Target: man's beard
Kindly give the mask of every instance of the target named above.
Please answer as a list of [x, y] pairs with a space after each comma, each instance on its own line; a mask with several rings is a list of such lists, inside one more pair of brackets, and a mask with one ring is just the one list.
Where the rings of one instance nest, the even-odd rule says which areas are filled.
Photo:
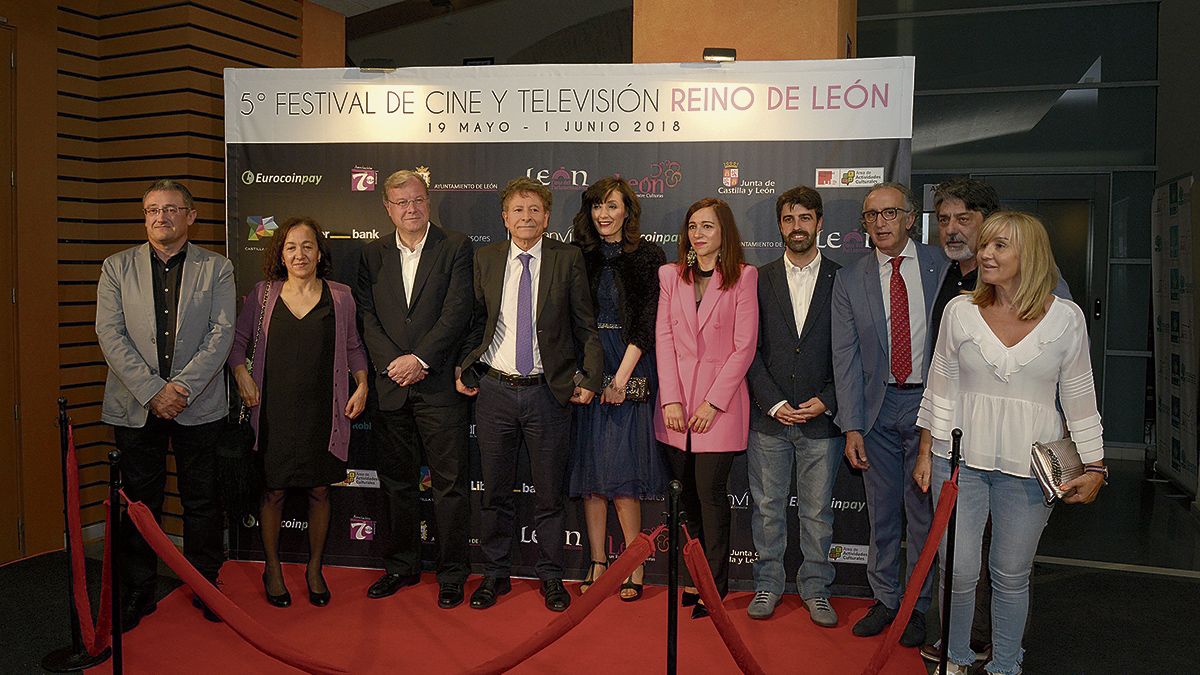
[[807, 236], [801, 237], [788, 236], [785, 240], [787, 248], [794, 253], [801, 254], [808, 252], [814, 244], [814, 237]]
[[961, 262], [973, 258], [975, 254], [970, 249], [964, 242], [955, 242], [962, 245], [959, 247], [952, 247], [948, 244], [942, 248], [949, 259]]

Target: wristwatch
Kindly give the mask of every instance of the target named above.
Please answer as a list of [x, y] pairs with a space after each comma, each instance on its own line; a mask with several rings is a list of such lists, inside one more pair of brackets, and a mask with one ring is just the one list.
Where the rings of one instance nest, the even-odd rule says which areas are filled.
[[1105, 465], [1086, 465], [1084, 468], [1085, 473], [1097, 473], [1102, 475], [1105, 486], [1108, 484], [1109, 474], [1109, 468]]

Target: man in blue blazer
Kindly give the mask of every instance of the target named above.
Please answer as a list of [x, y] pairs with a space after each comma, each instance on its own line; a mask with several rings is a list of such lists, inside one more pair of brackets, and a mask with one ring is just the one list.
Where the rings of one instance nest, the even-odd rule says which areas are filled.
[[822, 255], [815, 244], [824, 219], [820, 193], [803, 185], [781, 193], [776, 202], [777, 220], [785, 246], [785, 255], [759, 268], [759, 344], [747, 377], [752, 400], [748, 456], [749, 485], [754, 505], [752, 532], [758, 558], [754, 564], [755, 595], [747, 610], [752, 619], [769, 619], [782, 595], [786, 578], [784, 560], [787, 544], [787, 509], [793, 469], [796, 483], [799, 544], [804, 559], [797, 574], [797, 587], [813, 622], [824, 627], [836, 627], [839, 618], [828, 601], [835, 572], [828, 555], [833, 533], [832, 491], [842, 455], [841, 432], [832, 420], [837, 408], [832, 359], [830, 303], [838, 264]]
[[[882, 183], [873, 187], [864, 200], [862, 219], [876, 250], [839, 272], [835, 280], [832, 303], [833, 358], [838, 408], [834, 421], [846, 436], [845, 454], [853, 467], [863, 471], [871, 530], [868, 577], [876, 603], [853, 628], [855, 636], [873, 636], [885, 630], [894, 618], [902, 596], [899, 566], [901, 523], [907, 518], [907, 579], [922, 549], [932, 518], [931, 502], [911, 478], [917, 454], [919, 434], [915, 424], [936, 331], [930, 326], [931, 312], [949, 262], [938, 248], [913, 241], [908, 234], [920, 211], [910, 189], [899, 183]], [[930, 577], [925, 578], [915, 610], [900, 640], [902, 645], [915, 648], [925, 640], [924, 614], [930, 603]]]

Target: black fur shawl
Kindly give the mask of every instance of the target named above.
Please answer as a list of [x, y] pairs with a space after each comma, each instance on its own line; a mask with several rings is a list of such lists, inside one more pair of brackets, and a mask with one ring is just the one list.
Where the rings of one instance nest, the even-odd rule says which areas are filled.
[[[623, 252], [607, 263], [615, 268], [618, 294], [621, 300], [619, 306], [624, 341], [638, 346], [644, 353], [653, 352], [655, 344], [655, 325], [659, 293], [658, 268], [665, 263], [665, 253], [659, 245], [642, 239], [637, 248], [630, 252]], [[606, 263], [602, 250], [598, 246], [595, 250], [583, 252], [592, 296], [595, 304], [601, 271]]]

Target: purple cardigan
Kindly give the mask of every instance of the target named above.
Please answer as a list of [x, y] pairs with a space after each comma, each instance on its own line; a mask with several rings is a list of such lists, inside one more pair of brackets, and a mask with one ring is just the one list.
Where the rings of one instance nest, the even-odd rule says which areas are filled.
[[[349, 398], [347, 374], [368, 369], [367, 358], [356, 325], [356, 307], [350, 288], [346, 285], [326, 279], [333, 301], [335, 321], [335, 337], [332, 424], [328, 451], [341, 460], [346, 462], [350, 435], [350, 420], [343, 414]], [[266, 281], [260, 281], [246, 298], [237, 321], [234, 343], [227, 361], [229, 368], [244, 365], [254, 334], [255, 322], [262, 307], [262, 295], [266, 286]], [[272, 281], [262, 322], [262, 330], [253, 359], [255, 366], [252, 372], [252, 377], [261, 394], [267, 350], [269, 344], [268, 333], [273, 310], [283, 285], [283, 281]], [[251, 408], [251, 425], [257, 432], [261, 405]]]

